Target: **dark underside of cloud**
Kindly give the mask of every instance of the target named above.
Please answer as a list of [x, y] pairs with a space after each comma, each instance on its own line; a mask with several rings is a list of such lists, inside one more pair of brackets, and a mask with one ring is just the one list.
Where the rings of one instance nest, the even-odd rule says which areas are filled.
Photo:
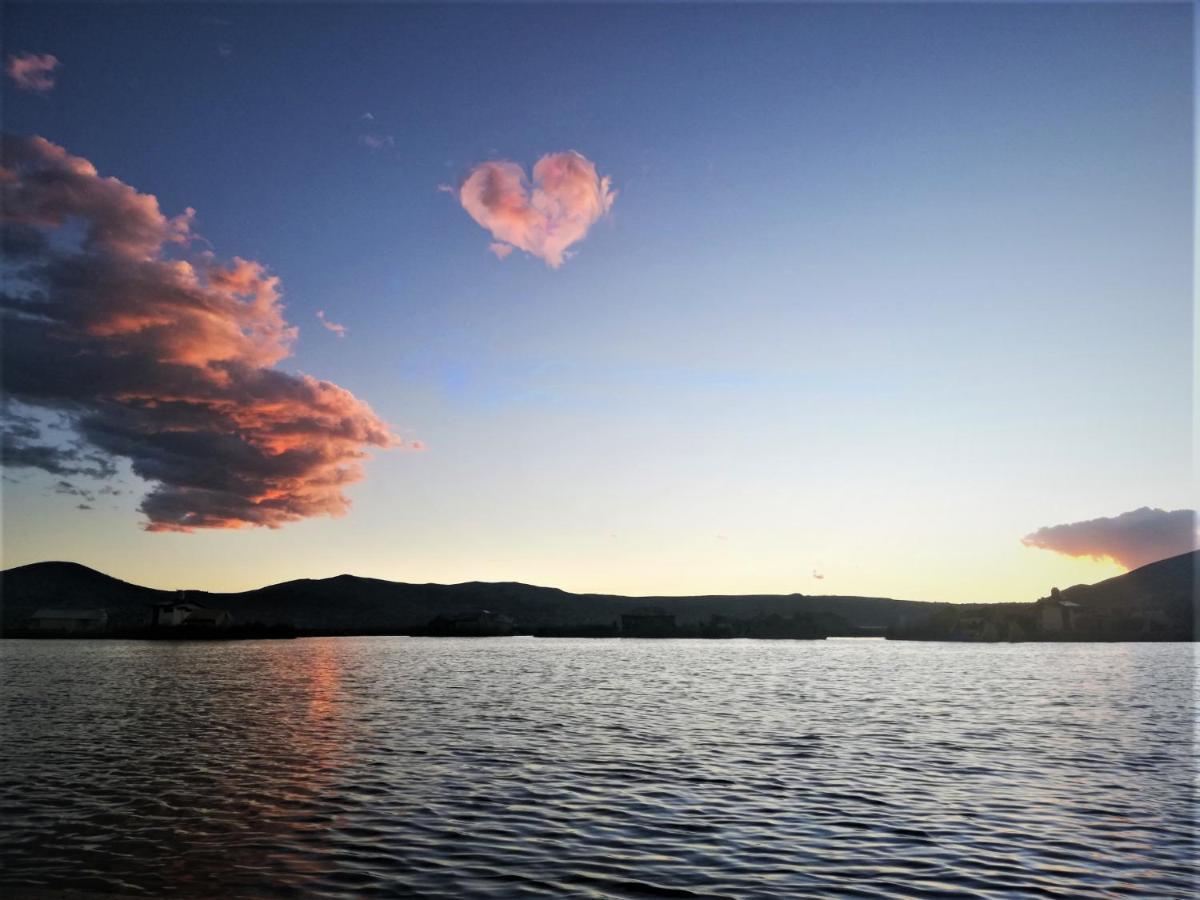
[[1073, 523], [1044, 527], [1023, 538], [1024, 545], [1049, 550], [1072, 557], [1088, 557], [1100, 560], [1110, 559], [1130, 570], [1166, 558], [1188, 552], [1197, 548], [1196, 515], [1194, 510], [1183, 509], [1170, 511], [1155, 508], [1143, 507], [1114, 517], [1105, 517]]
[[[315, 515], [341, 515], [349, 506], [342, 488], [361, 478], [367, 448], [395, 446], [396, 438], [366, 404], [335, 384], [274, 369], [289, 353], [297, 331], [284, 320], [278, 280], [257, 262], [236, 258], [221, 262], [209, 252], [192, 253], [192, 210], [172, 219], [161, 213], [156, 198], [98, 173], [90, 163], [43, 139], [4, 136], [0, 156], [4, 285], [0, 300], [3, 323], [0, 375], [5, 389], [3, 450], [6, 469], [37, 468], [58, 475], [110, 477], [116, 459], [128, 460], [135, 474], [155, 485], [140, 505], [150, 530], [276, 526]], [[58, 417], [72, 436], [67, 442], [47, 440], [38, 424], [47, 413]]]

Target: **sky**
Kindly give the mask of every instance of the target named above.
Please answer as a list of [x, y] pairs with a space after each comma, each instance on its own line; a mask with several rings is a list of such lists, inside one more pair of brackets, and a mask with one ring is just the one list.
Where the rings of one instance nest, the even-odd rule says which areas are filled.
[[80, 5], [3, 5], [5, 196], [3, 566], [67, 558], [141, 585], [232, 590], [343, 572], [410, 582], [520, 581], [582, 591], [634, 594], [751, 593], [857, 594], [947, 601], [1026, 601], [1193, 547], [1193, 14], [1190, 4], [960, 5]]

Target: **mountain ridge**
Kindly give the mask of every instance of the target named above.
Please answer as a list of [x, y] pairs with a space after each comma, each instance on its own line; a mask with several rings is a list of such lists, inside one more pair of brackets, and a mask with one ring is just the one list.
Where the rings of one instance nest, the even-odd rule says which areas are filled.
[[[343, 573], [319, 579], [296, 579], [238, 592], [187, 591], [188, 598], [202, 605], [230, 611], [239, 621], [293, 624], [304, 630], [343, 633], [404, 633], [423, 626], [435, 617], [485, 608], [512, 617], [524, 628], [555, 628], [611, 623], [637, 608], [654, 605], [677, 616], [680, 622], [702, 622], [717, 617], [743, 618], [824, 616], [837, 634], [840, 620], [847, 633], [882, 632], [941, 617], [960, 618], [974, 609], [1033, 614], [1041, 603], [1065, 601], [1100, 610], [1153, 606], [1171, 617], [1170, 634], [1191, 633], [1195, 616], [1195, 573], [1200, 550], [1156, 562], [1092, 585], [1074, 585], [1036, 602], [999, 604], [959, 604], [849, 595], [763, 594], [648, 595], [636, 596], [568, 592], [558, 588], [515, 582], [407, 583]], [[105, 607], [113, 624], [126, 627], [144, 622], [150, 604], [174, 599], [176, 592], [137, 585], [72, 561], [47, 561], [14, 567], [0, 572], [0, 626], [5, 632], [17, 628], [41, 606]]]

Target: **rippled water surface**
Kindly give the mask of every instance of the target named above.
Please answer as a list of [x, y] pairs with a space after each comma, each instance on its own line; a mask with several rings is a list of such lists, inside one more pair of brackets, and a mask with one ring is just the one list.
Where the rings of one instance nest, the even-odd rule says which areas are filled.
[[1193, 896], [1197, 887], [1194, 645], [970, 645], [841, 641], [815, 642], [335, 638], [272, 642], [186, 643], [0, 641], [0, 880], [11, 894], [76, 891], [127, 895], [564, 896]]

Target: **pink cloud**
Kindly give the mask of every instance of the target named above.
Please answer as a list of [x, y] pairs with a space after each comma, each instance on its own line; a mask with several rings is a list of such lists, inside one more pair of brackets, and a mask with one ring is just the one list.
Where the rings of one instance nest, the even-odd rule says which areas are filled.
[[317, 515], [343, 515], [350, 507], [343, 488], [361, 479], [367, 449], [395, 447], [401, 442], [367, 404], [336, 384], [273, 368], [289, 355], [298, 330], [284, 320], [280, 282], [261, 263], [236, 257], [223, 262], [207, 251], [191, 255], [193, 210], [169, 219], [154, 197], [110, 177], [102, 177], [89, 162], [44, 139], [4, 136], [0, 149], [0, 222], [12, 286], [0, 299], [4, 320], [0, 374], [9, 402], [61, 415], [78, 440], [68, 451], [47, 442], [30, 418], [4, 423], [4, 452], [27, 466], [73, 474], [105, 473], [116, 459], [128, 460], [135, 474], [154, 485], [140, 505], [149, 531], [188, 531], [198, 528], [276, 527]]
[[21, 53], [23, 54], [9, 54], [5, 71], [18, 87], [24, 90], [39, 92], [49, 92], [55, 85], [54, 71], [60, 66], [60, 60], [50, 54]]
[[348, 332], [348, 328], [341, 324], [335, 323], [327, 319], [323, 310], [318, 310], [316, 315], [324, 328], [334, 333], [340, 338], [344, 338]]
[[499, 242], [494, 242], [489, 245], [489, 249], [498, 259], [502, 260], [506, 258], [510, 255], [514, 248], [512, 245]]
[[1155, 508], [1143, 507], [1114, 517], [1106, 517], [1066, 524], [1044, 527], [1024, 537], [1021, 542], [1027, 546], [1050, 550], [1071, 557], [1088, 557], [1099, 560], [1109, 559], [1130, 570], [1166, 558], [1197, 549], [1196, 512], [1188, 509], [1169, 511]]
[[[599, 178], [594, 164], [575, 151], [546, 154], [534, 165], [531, 184], [519, 165], [506, 161], [491, 161], [475, 166], [458, 191], [460, 203], [477, 223], [489, 231], [499, 245], [523, 250], [542, 259], [552, 268], [558, 268], [568, 256], [568, 248], [584, 238], [593, 224], [611, 209], [616, 193], [611, 189], [609, 177]], [[504, 258], [493, 243], [490, 248], [500, 259]]]

